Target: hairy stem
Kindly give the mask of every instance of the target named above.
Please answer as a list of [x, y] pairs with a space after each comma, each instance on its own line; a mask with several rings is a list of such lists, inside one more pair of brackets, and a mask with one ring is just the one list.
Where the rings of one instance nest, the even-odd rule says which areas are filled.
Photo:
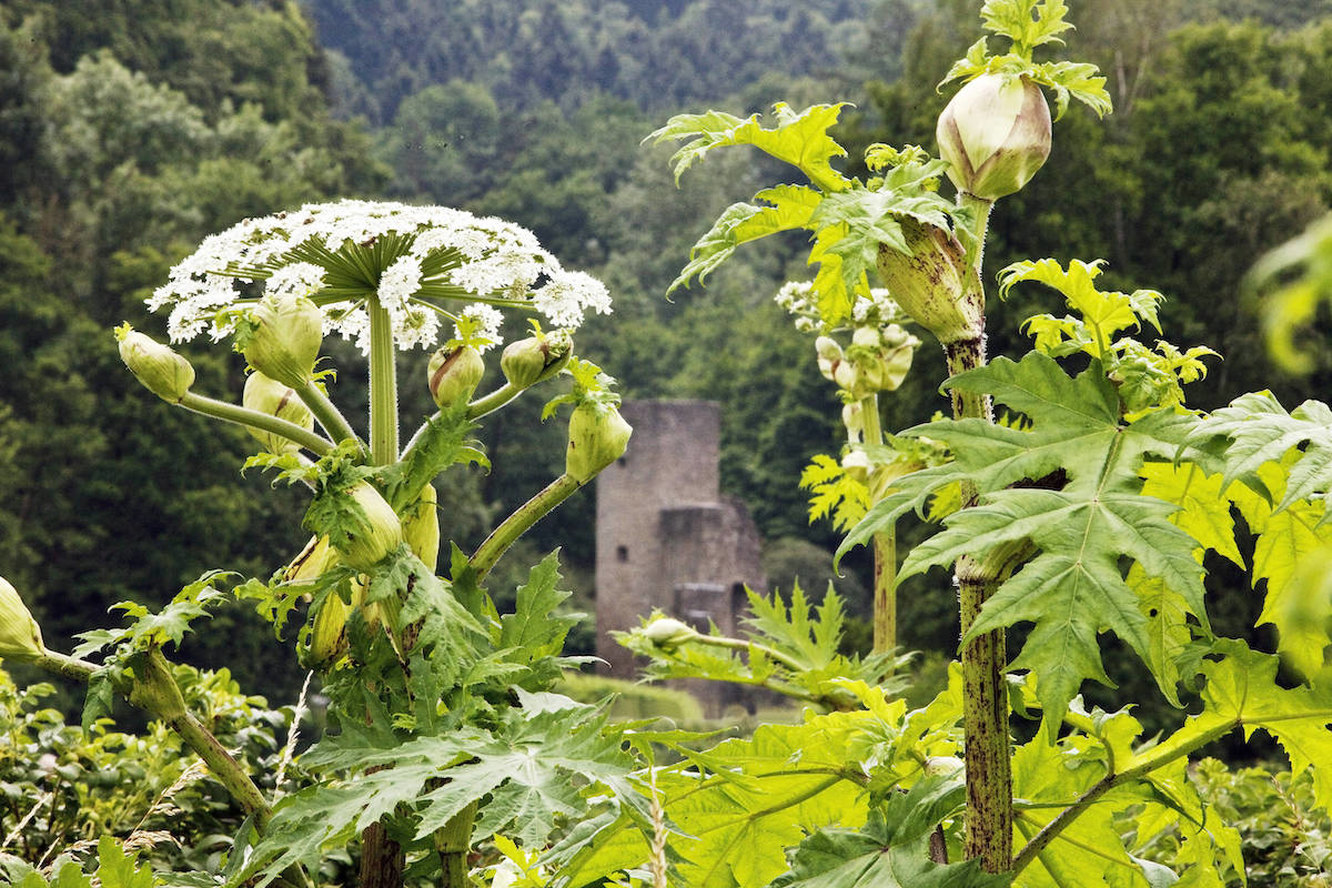
[[873, 653], [888, 653], [897, 647], [897, 603], [896, 596], [897, 566], [895, 529], [890, 529], [873, 535], [874, 567]]
[[[1005, 632], [1001, 629], [971, 639], [963, 646], [962, 653], [967, 810], [966, 857], [979, 859], [984, 870], [993, 873], [1008, 871], [1012, 858], [1012, 786], [1007, 696], [1004, 680], [1007, 660]], [[964, 298], [983, 311], [985, 303], [982, 269], [985, 237], [992, 203], [961, 191], [958, 202], [972, 213], [972, 226], [967, 243]], [[954, 569], [958, 587], [962, 633], [964, 638], [985, 602], [998, 586], [997, 575], [971, 556], [962, 556]], [[985, 342], [983, 335], [944, 344], [949, 377], [985, 365]], [[955, 419], [976, 418], [993, 421], [990, 398], [953, 391], [952, 409]], [[974, 505], [978, 494], [972, 484], [962, 486], [962, 508]]]
[[470, 838], [477, 811], [477, 803], [473, 802], [452, 818], [435, 835], [441, 861], [442, 875], [441, 888], [467, 888], [470, 884], [468, 876], [469, 868], [467, 859], [470, 849]]
[[178, 403], [184, 408], [203, 415], [282, 436], [294, 442], [318, 456], [323, 456], [332, 451], [333, 444], [321, 436], [300, 426], [272, 415], [210, 398], [187, 391]]
[[[211, 771], [246, 812], [252, 814], [261, 829], [267, 824], [273, 812], [261, 792], [243, 768], [197, 718], [187, 712], [158, 712], [142, 703], [153, 699], [152, 695], [136, 694], [133, 680], [126, 679], [116, 684], [117, 693], [159, 718], [179, 734], [186, 743], [208, 766]], [[50, 651], [34, 662], [39, 668], [87, 684], [102, 667], [90, 662]], [[160, 658], [160, 652], [154, 651], [154, 655]]]
[[296, 390], [298, 395], [312, 413], [324, 431], [338, 442], [349, 439], [353, 440], [364, 450], [365, 446], [348, 421], [328, 397], [322, 388], [311, 379], [301, 388]]
[[578, 489], [581, 485], [567, 474], [562, 474], [507, 517], [479, 546], [469, 562], [476, 571], [478, 582], [493, 568], [503, 554], [521, 535]]
[[[897, 641], [896, 610], [896, 578], [897, 570], [895, 529], [874, 534], [873, 541], [874, 562], [873, 653], [885, 653], [896, 647]], [[867, 447], [876, 447], [883, 444], [883, 434], [877, 395], [871, 394], [860, 401], [863, 440]]]
[[377, 298], [371, 297], [367, 306], [370, 322], [370, 452], [372, 462], [377, 465], [388, 465], [398, 460], [398, 412], [395, 359], [392, 325], [387, 309], [382, 306]]

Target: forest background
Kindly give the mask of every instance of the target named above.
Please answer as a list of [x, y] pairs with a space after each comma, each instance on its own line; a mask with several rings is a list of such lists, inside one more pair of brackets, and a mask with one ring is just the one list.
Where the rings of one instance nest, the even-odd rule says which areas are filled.
[[[781, 102], [853, 102], [836, 135], [857, 158], [871, 141], [930, 144], [942, 101], [934, 83], [981, 31], [973, 0], [417, 0], [261, 0], [126, 0], [89, 12], [79, 0], [7, 0], [0, 7], [0, 569], [32, 605], [50, 646], [66, 649], [71, 633], [107, 623], [106, 607], [125, 598], [160, 603], [212, 566], [264, 577], [299, 548], [296, 496], [250, 496], [263, 477], [234, 484], [250, 439], [149, 399], [120, 364], [110, 327], [124, 320], [157, 335], [165, 324], [147, 315], [143, 299], [202, 237], [249, 216], [342, 196], [453, 205], [526, 225], [567, 265], [598, 275], [613, 291], [616, 312], [585, 327], [580, 347], [616, 376], [626, 397], [703, 397], [723, 405], [723, 488], [748, 503], [767, 542], [764, 561], [773, 585], [788, 590], [794, 576], [817, 594], [831, 577], [832, 527], [811, 523], [798, 475], [813, 455], [840, 448], [834, 388], [813, 372], [813, 347], [771, 299], [783, 280], [808, 278], [802, 241], [776, 238], [734, 257], [702, 287], [663, 297], [694, 242], [728, 203], [748, 197], [775, 174], [759, 157], [733, 152], [673, 183], [666, 151], [639, 144], [672, 113], [716, 108], [747, 115]], [[1061, 244], [1060, 259], [1105, 257], [1112, 288], [1154, 287], [1168, 294], [1162, 320], [1178, 341], [1207, 343], [1226, 357], [1193, 392], [1194, 407], [1215, 408], [1264, 379], [1287, 406], [1328, 391], [1332, 353], [1309, 340], [1316, 371], [1294, 379], [1271, 365], [1258, 333], [1257, 304], [1241, 283], [1252, 262], [1332, 207], [1332, 1], [1280, 5], [1253, 0], [1070, 0], [1079, 54], [1106, 72], [1117, 111], [1103, 121], [1074, 107], [1046, 167], [1024, 192], [1004, 202], [990, 225], [994, 269]], [[480, 482], [443, 480], [444, 515], [465, 547], [559, 471], [561, 428], [541, 425], [536, 403], [485, 428], [496, 470]], [[241, 610], [221, 614], [185, 655], [202, 667], [229, 664], [246, 690], [292, 700], [303, 677], [260, 621]], [[518, 569], [558, 544], [585, 610], [591, 603], [594, 495], [587, 490], [534, 530], [508, 559]], [[948, 579], [934, 574], [903, 585], [901, 636], [906, 647], [952, 654], [958, 633]], [[945, 403], [926, 381], [942, 378], [942, 357], [925, 350], [923, 365], [886, 407], [889, 430], [925, 420]], [[1207, 565], [1222, 633], [1253, 625], [1261, 602], [1220, 559]], [[239, 400], [240, 359], [185, 347], [204, 387]], [[1017, 351], [1019, 319], [1050, 306], [1016, 302], [994, 306], [992, 353]], [[861, 615], [870, 609], [860, 564], [836, 582]], [[421, 386], [404, 392], [404, 413], [425, 410], [424, 353], [419, 354]], [[337, 380], [342, 402], [364, 398], [364, 381], [349, 374]], [[591, 648], [591, 623], [584, 623], [573, 653]]]

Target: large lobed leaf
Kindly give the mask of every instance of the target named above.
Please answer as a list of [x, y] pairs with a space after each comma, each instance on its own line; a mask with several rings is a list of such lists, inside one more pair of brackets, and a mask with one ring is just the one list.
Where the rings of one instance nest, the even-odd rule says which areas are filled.
[[606, 727], [605, 716], [593, 708], [552, 694], [528, 694], [517, 690], [523, 708], [506, 710], [496, 730], [467, 729], [419, 737], [397, 746], [380, 731], [351, 730], [320, 742], [302, 758], [302, 764], [317, 772], [349, 774], [346, 780], [320, 784], [281, 800], [263, 842], [257, 846], [239, 877], [266, 885], [292, 864], [316, 866], [325, 849], [343, 843], [373, 823], [410, 812], [407, 838], [424, 841], [472, 802], [484, 797], [488, 799], [472, 836], [478, 841], [501, 829], [527, 846], [543, 845], [560, 818], [578, 816], [587, 808], [582, 787], [602, 781], [624, 779], [634, 763], [622, 749], [618, 733]]
[[[963, 554], [978, 558], [1031, 545], [1039, 553], [998, 588], [971, 628], [972, 635], [1025, 621], [1035, 624], [1014, 665], [1031, 669], [1037, 676], [1038, 695], [1051, 733], [1085, 678], [1108, 682], [1099, 653], [1098, 634], [1113, 631], [1152, 667], [1148, 619], [1120, 564], [1126, 556], [1180, 597], [1188, 611], [1206, 626], [1201, 570], [1193, 537], [1170, 521], [1177, 505], [1141, 493], [1140, 471], [1149, 455], [1173, 456], [1192, 418], [1164, 410], [1128, 423], [1121, 418], [1121, 401], [1096, 360], [1077, 378], [1071, 378], [1048, 356], [1032, 352], [1017, 363], [1001, 358], [984, 367], [954, 377], [946, 386], [967, 393], [986, 394], [1031, 420], [1025, 428], [994, 425], [978, 419], [936, 421], [908, 432], [944, 442], [955, 456], [954, 462], [902, 478], [895, 492], [873, 508], [842, 545], [839, 557], [912, 509], [922, 512], [931, 495], [951, 484], [967, 481], [977, 486], [979, 505], [948, 515], [943, 530], [915, 549], [902, 566], [901, 577], [952, 564]], [[1174, 677], [1157, 675], [1163, 686]]]
[[929, 857], [930, 835], [943, 820], [954, 815], [964, 806], [966, 790], [961, 780], [932, 776], [919, 782], [907, 794], [891, 793], [883, 806], [872, 811], [865, 826], [861, 830], [823, 829], [802, 841], [793, 854], [790, 872], [773, 882], [773, 888], [999, 888], [1010, 884], [1011, 876], [984, 873], [975, 859], [949, 866], [932, 862]]
[[830, 166], [831, 157], [845, 156], [846, 152], [826, 131], [836, 123], [844, 103], [829, 105], [814, 105], [798, 113], [780, 101], [773, 108], [776, 126], [764, 129], [757, 114], [745, 119], [719, 111], [676, 115], [646, 138], [658, 143], [667, 140], [686, 141], [673, 157], [676, 180], [691, 166], [714, 148], [730, 146], [751, 145], [801, 170], [814, 185], [827, 192], [839, 191], [848, 186], [848, 180]]
[[1309, 687], [1283, 688], [1275, 682], [1279, 660], [1275, 655], [1252, 651], [1242, 641], [1230, 640], [1217, 643], [1216, 652], [1221, 659], [1204, 663], [1202, 671], [1208, 681], [1202, 693], [1203, 711], [1187, 720], [1184, 726], [1159, 745], [1140, 754], [1142, 762], [1164, 759], [1241, 728], [1246, 738], [1260, 728], [1274, 737], [1288, 755], [1292, 773], [1312, 768], [1315, 803], [1332, 810], [1332, 773], [1324, 764], [1332, 760], [1332, 690], [1323, 679]]

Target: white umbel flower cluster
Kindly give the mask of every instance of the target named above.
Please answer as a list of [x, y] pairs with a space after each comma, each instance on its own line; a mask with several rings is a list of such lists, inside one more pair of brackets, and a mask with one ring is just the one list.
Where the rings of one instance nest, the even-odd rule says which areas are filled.
[[[789, 281], [781, 287], [775, 297], [777, 304], [793, 315], [795, 327], [803, 333], [824, 333], [823, 316], [818, 305], [818, 296], [811, 281]], [[856, 295], [852, 308], [852, 326], [874, 328], [908, 320], [902, 310], [884, 288], [872, 288], [868, 296]]]
[[[204, 240], [196, 251], [173, 268], [167, 281], [147, 301], [152, 310], [170, 309], [168, 331], [173, 341], [189, 340], [207, 331], [216, 340], [231, 334], [237, 312], [254, 303], [263, 291], [308, 296], [323, 309], [325, 330], [358, 340], [365, 349], [369, 320], [364, 306], [372, 292], [389, 314], [398, 348], [427, 347], [437, 342], [441, 318], [456, 320], [465, 313], [486, 318], [497, 339], [499, 314], [479, 311], [481, 307], [510, 308], [539, 314], [554, 327], [568, 329], [579, 326], [588, 312], [610, 313], [611, 299], [604, 285], [582, 272], [566, 271], [527, 229], [499, 219], [478, 217], [457, 209], [386, 202], [348, 201], [307, 205], [298, 210], [244, 221]], [[358, 248], [360, 259], [373, 254], [383, 267], [370, 266], [372, 281], [359, 291], [340, 279], [320, 257]]]

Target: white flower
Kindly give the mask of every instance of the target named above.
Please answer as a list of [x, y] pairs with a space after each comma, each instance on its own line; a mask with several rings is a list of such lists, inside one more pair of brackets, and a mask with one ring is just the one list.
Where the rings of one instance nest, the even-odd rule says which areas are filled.
[[298, 262], [278, 268], [266, 282], [265, 287], [266, 292], [278, 296], [288, 295], [308, 297], [324, 287], [324, 269], [311, 263]]
[[[501, 341], [501, 328], [504, 320], [503, 315], [498, 309], [486, 304], [475, 303], [465, 308], [460, 314], [476, 321], [476, 328], [472, 335], [475, 341], [474, 346], [478, 352], [483, 353]], [[455, 326], [455, 338], [463, 339], [463, 333]]]
[[561, 270], [553, 274], [551, 280], [533, 294], [533, 302], [537, 310], [548, 318], [554, 326], [566, 328], [579, 326], [586, 311], [593, 310], [605, 315], [611, 311], [611, 301], [607, 289], [601, 282], [582, 272], [569, 272]]
[[411, 297], [420, 290], [422, 279], [421, 261], [418, 257], [408, 254], [396, 258], [381, 275], [377, 292], [381, 304], [391, 311], [402, 308]]
[[583, 273], [565, 271], [529, 230], [499, 219], [478, 217], [454, 208], [346, 200], [244, 221], [204, 240], [196, 251], [173, 268], [166, 283], [147, 300], [151, 310], [170, 309], [168, 331], [174, 341], [194, 338], [207, 330], [216, 340], [231, 333], [236, 320], [260, 295], [255, 283], [261, 281], [268, 292], [306, 294], [323, 310], [325, 332], [337, 332], [366, 348], [370, 321], [365, 306], [373, 298], [387, 310], [398, 348], [427, 347], [437, 340], [442, 315], [455, 318], [470, 310], [481, 313], [498, 340], [499, 314], [488, 306], [540, 313], [557, 327], [577, 327], [587, 311], [610, 312], [610, 297], [603, 285]]

